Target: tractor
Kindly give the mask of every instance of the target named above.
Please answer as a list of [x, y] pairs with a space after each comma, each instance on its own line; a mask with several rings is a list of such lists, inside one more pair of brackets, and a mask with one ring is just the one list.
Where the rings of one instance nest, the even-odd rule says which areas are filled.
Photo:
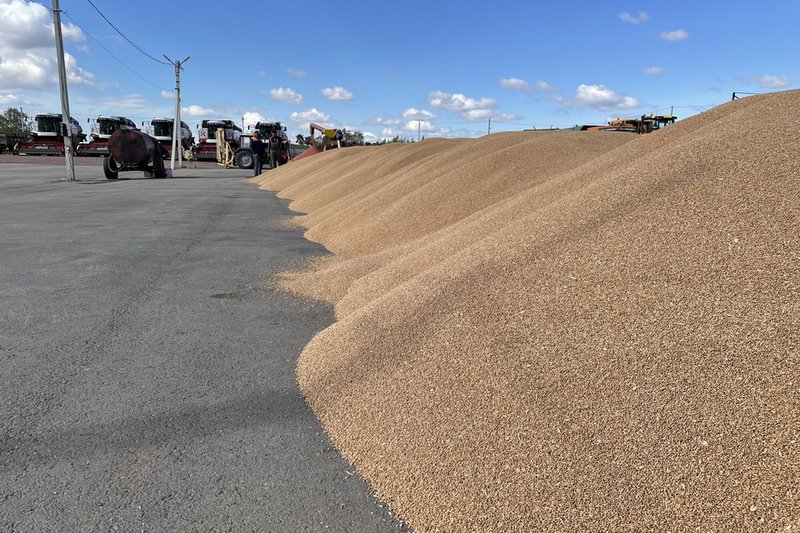
[[234, 160], [237, 166], [241, 169], [252, 169], [254, 164], [252, 151], [250, 149], [250, 142], [253, 131], [260, 132], [262, 140], [267, 141], [272, 133], [274, 132], [282, 139], [279, 164], [284, 165], [291, 159], [290, 144], [286, 132], [286, 127], [282, 126], [280, 122], [258, 122], [253, 128], [253, 130], [240, 137], [239, 147], [234, 154]]

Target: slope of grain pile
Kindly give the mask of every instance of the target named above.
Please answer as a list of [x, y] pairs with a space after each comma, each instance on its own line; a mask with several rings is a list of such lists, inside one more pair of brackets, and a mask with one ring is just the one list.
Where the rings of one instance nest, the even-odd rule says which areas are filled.
[[335, 444], [382, 496], [418, 531], [713, 530], [795, 530], [800, 527], [800, 140], [795, 132], [800, 91], [752, 97], [727, 104], [651, 135], [565, 132], [501, 134], [475, 140], [444, 140], [380, 147], [351, 148], [318, 155], [257, 179], [264, 186], [292, 200], [309, 237], [326, 245], [335, 255], [320, 260], [311, 271], [286, 275], [289, 289], [333, 302], [339, 321], [313, 339], [301, 356], [297, 374], [304, 392]]

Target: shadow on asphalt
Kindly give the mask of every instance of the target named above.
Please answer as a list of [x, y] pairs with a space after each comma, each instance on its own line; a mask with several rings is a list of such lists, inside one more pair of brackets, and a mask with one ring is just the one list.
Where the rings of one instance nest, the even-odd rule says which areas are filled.
[[[151, 416], [126, 418], [112, 423], [94, 423], [76, 426], [67, 430], [43, 435], [41, 439], [26, 439], [22, 441], [12, 438], [3, 440], [3, 449], [12, 456], [3, 461], [2, 472], [27, 470], [32, 467], [52, 466], [58, 463], [84, 461], [95, 456], [135, 452], [144, 448], [163, 447], [175, 442], [188, 443], [224, 434], [231, 434], [242, 428], [250, 431], [254, 429], [267, 430], [271, 427], [296, 424], [295, 415], [303, 415], [297, 412], [298, 399], [296, 391], [281, 391], [273, 390], [266, 393], [255, 393], [225, 402], [209, 405], [196, 405], [188, 408], [162, 412]], [[24, 455], [18, 455], [24, 450]]]

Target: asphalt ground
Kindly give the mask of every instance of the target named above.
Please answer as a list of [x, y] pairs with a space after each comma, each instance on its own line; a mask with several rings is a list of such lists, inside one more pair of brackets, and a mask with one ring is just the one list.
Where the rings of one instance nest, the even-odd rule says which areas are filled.
[[245, 181], [251, 172], [217, 167], [179, 169], [172, 180], [144, 179], [141, 172], [124, 173], [119, 181], [104, 180], [99, 159], [77, 165], [78, 182], [66, 182], [63, 158], [47, 158], [40, 162], [30, 157], [22, 164], [0, 161], [0, 513], [1, 531], [400, 531], [404, 529], [330, 443], [297, 387], [294, 374], [297, 354], [316, 332], [333, 322], [332, 310], [325, 304], [302, 300], [269, 288], [272, 275], [302, 259], [325, 252], [282, 221], [290, 214], [285, 202]]

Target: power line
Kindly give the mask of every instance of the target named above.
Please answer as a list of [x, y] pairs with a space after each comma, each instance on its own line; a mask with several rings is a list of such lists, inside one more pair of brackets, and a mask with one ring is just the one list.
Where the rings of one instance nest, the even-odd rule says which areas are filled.
[[121, 36], [144, 55], [154, 61], [161, 64], [166, 65], [171, 64], [158, 59], [152, 56], [146, 52], [134, 43], [129, 39], [99, 10], [91, 0], [87, 0], [88, 2], [107, 23]]
[[169, 90], [150, 81], [135, 71], [114, 54], [97, 39], [82, 27], [66, 12], [62, 10], [62, 14], [66, 17], [94, 41], [98, 45], [102, 48], [118, 62], [124, 67], [132, 73], [147, 83], [158, 89], [165, 91], [169, 91]]

